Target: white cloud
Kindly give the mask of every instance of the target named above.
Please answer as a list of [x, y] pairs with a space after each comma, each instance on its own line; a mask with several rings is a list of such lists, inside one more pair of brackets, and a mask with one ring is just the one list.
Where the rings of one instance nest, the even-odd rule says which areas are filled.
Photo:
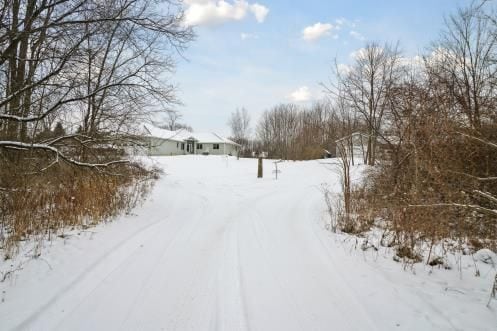
[[349, 33], [352, 37], [358, 40], [363, 41], [365, 40], [365, 37], [360, 33], [354, 30], [351, 30]]
[[266, 17], [269, 12], [268, 8], [260, 4], [256, 3], [251, 4], [245, 0], [217, 0], [185, 0], [186, 7], [184, 24], [188, 26], [211, 25], [221, 24], [230, 21], [239, 21], [245, 18], [251, 12], [259, 23], [263, 23]]
[[302, 86], [293, 92], [289, 95], [289, 99], [294, 102], [306, 102], [311, 100], [312, 98], [312, 94], [310, 90], [307, 86]]
[[[354, 60], [364, 59], [368, 57], [368, 50], [365, 48], [360, 48], [350, 53], [350, 57]], [[385, 52], [384, 51], [383, 47], [379, 46], [378, 46], [374, 48], [374, 53], [379, 54], [383, 52]]]
[[453, 51], [449, 49], [441, 47], [437, 47], [436, 49], [431, 52], [432, 53], [428, 55], [426, 59], [429, 63], [434, 63], [448, 61], [446, 60], [453, 61], [458, 61], [463, 62], [463, 58], [459, 56]]
[[351, 66], [350, 66], [346, 64], [341, 63], [337, 65], [337, 67], [338, 73], [342, 75], [346, 75], [351, 72], [352, 69]]
[[269, 9], [266, 7], [257, 3], [250, 5], [250, 10], [254, 15], [256, 19], [259, 23], [263, 23], [265, 20], [265, 19], [269, 12]]
[[401, 64], [401, 65], [413, 68], [422, 68], [424, 65], [424, 60], [421, 56], [417, 55], [416, 55], [412, 57], [400, 57], [399, 60], [399, 64]]
[[254, 39], [258, 39], [259, 37], [258, 35], [249, 33], [241, 33], [240, 36], [242, 40]]
[[351, 58], [354, 60], [356, 60], [360, 58], [365, 55], [365, 48], [362, 48], [355, 50], [350, 53], [349, 56]]
[[336, 25], [340, 27], [343, 26], [345, 26], [351, 28], [355, 28], [356, 26], [356, 21], [351, 21], [347, 19], [342, 17], [335, 20]]
[[344, 18], [339, 18], [335, 20], [335, 23], [338, 25], [336, 26], [341, 26], [347, 23], [348, 21]]
[[337, 28], [331, 24], [327, 23], [321, 23], [319, 22], [311, 26], [306, 27], [302, 32], [302, 36], [304, 40], [309, 41], [314, 41], [328, 35], [330, 35], [333, 29]]

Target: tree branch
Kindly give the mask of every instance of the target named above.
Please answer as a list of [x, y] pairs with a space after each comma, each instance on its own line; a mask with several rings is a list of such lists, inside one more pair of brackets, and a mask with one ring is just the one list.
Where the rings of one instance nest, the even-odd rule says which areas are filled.
[[0, 147], [6, 148], [23, 149], [33, 149], [44, 150], [53, 153], [56, 157], [61, 159], [70, 164], [77, 166], [96, 169], [108, 167], [112, 165], [119, 164], [130, 163], [130, 160], [120, 160], [112, 161], [104, 163], [90, 163], [78, 161], [66, 156], [62, 153], [56, 148], [52, 146], [45, 144], [32, 144], [13, 141], [0, 141]]
[[438, 203], [434, 204], [410, 205], [406, 206], [409, 208], [434, 208], [453, 207], [466, 209], [470, 209], [478, 211], [482, 213], [497, 217], [497, 210], [490, 209], [486, 208], [476, 205], [465, 204], [453, 203]]

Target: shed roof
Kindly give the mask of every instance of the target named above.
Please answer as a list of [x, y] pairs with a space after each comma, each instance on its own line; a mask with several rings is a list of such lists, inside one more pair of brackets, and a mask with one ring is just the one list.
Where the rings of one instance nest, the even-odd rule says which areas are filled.
[[353, 132], [353, 133], [349, 135], [336, 140], [337, 143], [343, 140], [349, 139], [353, 137], [358, 137], [356, 136], [367, 138], [369, 137], [369, 135], [359, 132]]
[[155, 126], [148, 124], [143, 125], [144, 130], [143, 135], [166, 140], [170, 140], [179, 142], [183, 142], [187, 140], [194, 140], [200, 143], [210, 143], [219, 144], [223, 143], [230, 144], [239, 146], [238, 144], [213, 132], [207, 133], [199, 133], [191, 132], [181, 129], [182, 130], [172, 131], [168, 130], [159, 128]]
[[[400, 140], [397, 136], [393, 135], [389, 135], [381, 136], [380, 135], [376, 137], [376, 141], [380, 143], [384, 143], [389, 142], [393, 144], [398, 144]], [[355, 137], [359, 137], [367, 139], [371, 136], [370, 135], [360, 132], [353, 132], [353, 133], [349, 135], [336, 140], [334, 142], [339, 143], [345, 140], [350, 139]]]

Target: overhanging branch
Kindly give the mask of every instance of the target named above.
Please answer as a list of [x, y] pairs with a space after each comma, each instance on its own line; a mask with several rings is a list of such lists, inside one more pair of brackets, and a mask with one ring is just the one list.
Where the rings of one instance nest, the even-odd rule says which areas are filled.
[[96, 169], [108, 167], [112, 165], [130, 163], [130, 160], [117, 160], [104, 163], [90, 163], [78, 161], [66, 156], [62, 153], [56, 148], [52, 146], [44, 144], [32, 144], [13, 141], [0, 141], [0, 148], [19, 149], [31, 149], [44, 150], [53, 153], [57, 159], [60, 159], [70, 164], [77, 166]]
[[465, 209], [469, 209], [477, 211], [482, 213], [496, 217], [497, 217], [497, 210], [490, 209], [476, 205], [467, 204], [451, 203], [437, 203], [435, 204], [428, 204], [408, 205], [408, 208], [434, 208], [453, 207]]

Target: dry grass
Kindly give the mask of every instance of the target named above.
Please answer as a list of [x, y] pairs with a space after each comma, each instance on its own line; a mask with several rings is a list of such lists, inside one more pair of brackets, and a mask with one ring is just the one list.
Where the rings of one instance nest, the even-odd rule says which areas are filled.
[[[358, 204], [362, 204], [361, 213], [377, 217], [385, 221], [386, 227], [395, 233], [395, 245], [403, 249], [404, 254], [409, 249], [411, 255], [420, 244], [431, 246], [448, 239], [459, 244], [457, 248], [469, 247], [475, 250], [485, 247], [497, 250], [497, 217], [473, 206], [482, 207], [495, 210], [497, 205], [479, 196], [476, 192], [486, 192], [494, 197], [497, 193], [497, 181], [483, 181], [476, 179], [492, 177], [497, 173], [497, 151], [484, 144], [466, 139], [458, 133], [460, 129], [456, 125], [446, 120], [443, 126], [434, 120], [417, 126], [416, 137], [406, 137], [407, 141], [398, 150], [392, 161], [383, 163], [378, 170], [367, 175], [367, 188]], [[471, 132], [488, 141], [495, 141], [495, 137], [490, 134]], [[497, 126], [493, 125], [491, 130], [487, 128], [487, 132], [497, 132]]]
[[31, 173], [29, 169], [36, 168], [35, 163], [44, 161], [40, 155], [30, 160], [20, 159], [18, 155], [12, 156], [3, 154], [0, 175], [0, 247], [5, 254], [4, 258], [8, 258], [16, 253], [17, 243], [35, 238], [39, 240], [50, 239], [65, 229], [80, 227], [84, 228], [113, 219], [117, 216], [127, 213], [137, 204], [150, 189], [156, 173], [147, 171], [135, 164], [123, 165], [117, 165], [102, 171], [76, 167], [61, 163], [57, 164], [42, 172]]
[[[483, 248], [497, 249], [497, 217], [492, 214], [492, 210], [497, 210], [497, 203], [483, 197], [477, 192], [484, 192], [489, 196], [497, 197], [497, 180], [481, 180], [481, 178], [494, 178], [497, 173], [497, 150], [479, 141], [465, 139], [458, 124], [445, 119], [442, 125], [440, 119], [434, 118], [427, 120], [421, 117], [420, 122], [410, 123], [417, 128], [411, 136], [403, 135], [405, 140], [397, 149], [390, 159], [371, 169], [364, 175], [365, 181], [362, 186], [351, 187], [348, 194], [333, 195], [328, 191], [324, 191], [330, 217], [330, 228], [334, 231], [340, 231], [353, 234], [368, 232], [373, 226], [381, 227], [391, 235], [387, 245], [394, 248], [398, 259], [419, 262], [422, 254], [430, 252], [432, 247], [448, 242], [454, 243], [450, 248], [451, 252], [458, 251], [467, 254]], [[483, 128], [478, 132], [468, 132], [473, 136], [477, 136], [486, 141], [497, 141], [497, 123]], [[341, 162], [340, 173], [341, 178], [346, 177], [347, 169]], [[347, 186], [342, 178], [342, 190], [346, 193]], [[427, 263], [434, 263], [428, 254]]]
[[333, 232], [342, 232], [352, 234], [361, 234], [370, 230], [374, 222], [374, 218], [364, 199], [364, 188], [360, 187], [352, 187], [350, 194], [350, 209], [347, 213], [345, 206], [345, 197], [343, 193], [334, 193], [326, 186], [322, 186], [322, 190], [327, 207], [327, 211], [329, 218], [328, 228]]

